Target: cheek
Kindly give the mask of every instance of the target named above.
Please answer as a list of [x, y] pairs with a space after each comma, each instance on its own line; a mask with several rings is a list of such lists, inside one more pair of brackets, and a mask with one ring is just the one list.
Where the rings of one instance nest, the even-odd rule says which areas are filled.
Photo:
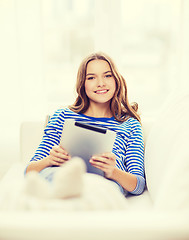
[[87, 92], [88, 86], [89, 85], [85, 83], [84, 88], [85, 88], [85, 92]]
[[112, 91], [115, 93], [116, 89], [116, 81], [114, 81], [116, 80], [112, 81], [111, 86]]
[[88, 94], [88, 93], [90, 90], [90, 84], [86, 83], [85, 84], [85, 92], [87, 96]]
[[91, 91], [93, 87], [91, 83], [92, 82], [86, 82], [85, 85], [85, 90], [86, 92]]

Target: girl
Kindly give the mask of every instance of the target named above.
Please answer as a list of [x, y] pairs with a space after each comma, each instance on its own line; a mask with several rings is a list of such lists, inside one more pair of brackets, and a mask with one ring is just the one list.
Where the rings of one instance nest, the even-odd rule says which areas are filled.
[[[81, 161], [78, 159], [73, 160], [67, 151], [59, 145], [65, 119], [72, 119], [95, 125], [98, 125], [116, 132], [116, 137], [112, 152], [99, 155], [95, 155], [88, 161], [95, 167], [104, 171], [105, 178], [114, 182], [118, 185], [122, 193], [141, 194], [145, 188], [144, 167], [144, 147], [143, 136], [141, 127], [140, 118], [137, 112], [138, 106], [136, 103], [131, 106], [128, 101], [126, 84], [124, 79], [117, 69], [111, 58], [102, 53], [95, 53], [84, 59], [79, 68], [77, 78], [76, 89], [78, 95], [74, 104], [70, 106], [55, 112], [44, 131], [44, 135], [42, 141], [26, 169], [26, 173], [36, 171], [47, 180], [51, 182], [55, 180], [60, 183], [58, 188], [60, 192], [65, 181], [64, 177], [66, 166], [74, 171], [74, 166], [71, 167], [71, 161], [75, 167], [75, 172], [72, 174], [75, 178], [79, 176], [79, 172], [82, 172]], [[75, 189], [69, 196], [74, 195], [74, 191], [78, 193], [79, 191], [76, 186]], [[65, 188], [59, 196], [64, 197]], [[75, 185], [79, 184], [76, 178]], [[71, 178], [71, 171], [68, 170]], [[63, 168], [56, 168], [61, 166]]]

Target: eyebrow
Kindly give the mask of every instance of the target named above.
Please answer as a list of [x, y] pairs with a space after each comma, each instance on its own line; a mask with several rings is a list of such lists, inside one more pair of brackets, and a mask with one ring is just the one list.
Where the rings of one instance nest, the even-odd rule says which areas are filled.
[[[91, 75], [97, 75], [94, 73], [90, 73], [86, 74], [86, 76]], [[110, 70], [105, 72], [102, 74], [110, 73], [108, 72], [112, 73]]]

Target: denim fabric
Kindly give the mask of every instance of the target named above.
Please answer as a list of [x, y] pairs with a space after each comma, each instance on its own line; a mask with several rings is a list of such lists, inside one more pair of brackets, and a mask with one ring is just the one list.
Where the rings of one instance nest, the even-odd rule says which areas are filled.
[[[44, 169], [39, 172], [40, 176], [49, 182], [52, 183], [54, 175], [58, 169], [59, 167], [54, 166], [52, 167], [48, 167]], [[115, 180], [107, 179], [108, 180], [114, 182], [117, 186], [121, 192], [122, 194], [126, 195], [126, 193], [122, 186], [117, 182]]]
[[60, 167], [48, 167], [44, 169], [39, 172], [40, 176], [49, 182], [52, 183], [54, 175], [58, 169]]

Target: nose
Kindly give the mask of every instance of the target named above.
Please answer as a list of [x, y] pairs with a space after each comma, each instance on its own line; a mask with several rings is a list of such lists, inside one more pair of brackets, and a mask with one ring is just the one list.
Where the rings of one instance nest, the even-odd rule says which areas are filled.
[[103, 77], [99, 77], [97, 83], [98, 87], [106, 86], [105, 85], [105, 83]]

